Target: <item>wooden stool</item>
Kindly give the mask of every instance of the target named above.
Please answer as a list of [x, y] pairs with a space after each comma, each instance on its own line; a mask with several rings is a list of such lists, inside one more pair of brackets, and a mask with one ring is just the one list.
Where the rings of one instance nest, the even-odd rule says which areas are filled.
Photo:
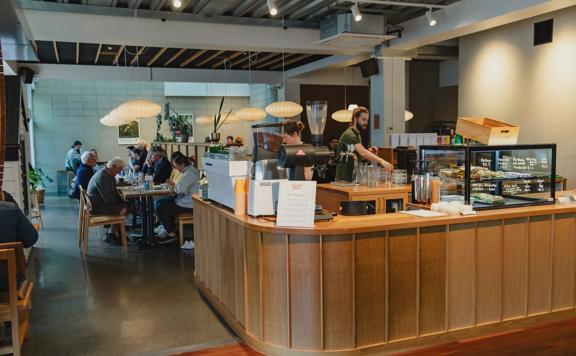
[[30, 215], [30, 218], [35, 220], [34, 224], [40, 228], [36, 230], [39, 230], [43, 228], [43, 225], [41, 213], [41, 209], [39, 204], [37, 192], [35, 191], [30, 190], [31, 203], [31, 207], [29, 215]]
[[194, 224], [194, 217], [193, 213], [184, 213], [186, 214], [181, 214], [176, 217], [176, 220], [178, 224], [179, 228], [179, 234], [180, 244], [181, 246], [184, 242], [184, 225]]
[[83, 251], [85, 254], [87, 250], [89, 231], [89, 227], [93, 226], [114, 225], [118, 225], [120, 228], [122, 244], [125, 251], [127, 248], [127, 244], [125, 222], [125, 215], [93, 215], [91, 202], [84, 189], [80, 186], [80, 195], [81, 201], [80, 206], [82, 207], [79, 218], [79, 246], [83, 243]]
[[[10, 346], [0, 348], [0, 354], [9, 354], [20, 355], [22, 345], [25, 339], [29, 325], [29, 311], [31, 308], [31, 294], [34, 284], [27, 279], [27, 275], [26, 260], [21, 242], [15, 243], [4, 243], [0, 244], [0, 261], [5, 262], [0, 269], [0, 276], [8, 282], [8, 291], [0, 293], [0, 321], [11, 321], [12, 343]], [[25, 281], [18, 288], [17, 281], [19, 276]]]

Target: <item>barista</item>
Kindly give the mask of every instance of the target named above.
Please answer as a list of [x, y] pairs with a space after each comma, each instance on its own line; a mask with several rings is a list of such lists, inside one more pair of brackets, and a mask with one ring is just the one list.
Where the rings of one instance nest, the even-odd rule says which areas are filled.
[[[283, 124], [283, 138], [284, 144], [289, 145], [299, 145], [303, 144], [301, 138], [301, 134], [305, 127], [305, 126], [302, 122], [298, 122], [291, 120], [285, 120]], [[305, 167], [304, 171], [305, 179], [308, 180], [312, 180], [313, 174], [313, 166], [308, 166], [310, 167]]]
[[336, 181], [345, 181], [352, 182], [355, 165], [354, 159], [347, 159], [341, 156], [341, 153], [348, 151], [348, 145], [354, 145], [354, 151], [359, 161], [363, 159], [376, 163], [385, 168], [386, 170], [390, 171], [394, 168], [391, 164], [376, 155], [377, 151], [377, 147], [371, 147], [367, 150], [362, 144], [361, 137], [361, 133], [368, 129], [369, 121], [369, 111], [363, 107], [358, 107], [353, 112], [351, 125], [341, 136], [338, 144], [337, 151]]

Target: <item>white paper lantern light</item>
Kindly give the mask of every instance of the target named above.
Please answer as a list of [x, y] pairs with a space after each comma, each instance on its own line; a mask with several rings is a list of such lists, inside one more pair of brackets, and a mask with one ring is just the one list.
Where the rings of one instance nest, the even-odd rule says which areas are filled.
[[205, 126], [212, 125], [214, 124], [214, 118], [211, 116], [200, 116], [196, 118], [195, 121], [197, 124]]
[[[240, 121], [238, 117], [234, 114], [236, 113], [230, 113], [226, 119], [223, 124], [227, 125], [236, 123]], [[221, 118], [221, 124], [222, 122], [226, 116], [226, 114], [223, 114]]]
[[352, 120], [353, 111], [349, 110], [343, 109], [335, 112], [331, 115], [332, 119], [338, 122], [351, 122]]
[[246, 107], [248, 108], [243, 108], [237, 112], [236, 113], [236, 117], [241, 120], [246, 121], [258, 121], [264, 119], [266, 116], [266, 112], [263, 110], [258, 108], [252, 107]]
[[119, 115], [126, 117], [139, 118], [146, 118], [153, 117], [159, 114], [162, 110], [161, 106], [151, 101], [142, 99], [138, 99], [134, 100], [130, 100], [122, 104], [116, 109]]
[[274, 117], [284, 118], [288, 118], [293, 117], [298, 115], [303, 112], [303, 107], [296, 103], [288, 101], [279, 101], [268, 105], [266, 108], [266, 112], [270, 115]]

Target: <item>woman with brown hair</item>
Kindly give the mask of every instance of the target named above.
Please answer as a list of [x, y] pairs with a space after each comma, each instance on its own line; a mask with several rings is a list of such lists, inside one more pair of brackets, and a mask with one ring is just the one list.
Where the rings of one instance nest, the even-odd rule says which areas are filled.
[[[299, 145], [303, 144], [301, 138], [301, 134], [305, 127], [303, 123], [299, 121], [298, 122], [291, 120], [285, 120], [283, 124], [283, 140], [285, 145]], [[305, 167], [304, 171], [305, 179], [308, 180], [312, 180], [314, 172], [314, 166], [308, 166], [310, 167]]]

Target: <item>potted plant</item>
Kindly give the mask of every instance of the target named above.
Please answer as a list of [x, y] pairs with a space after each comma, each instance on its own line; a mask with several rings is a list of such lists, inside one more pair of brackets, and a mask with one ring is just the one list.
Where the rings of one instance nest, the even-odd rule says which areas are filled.
[[220, 134], [218, 131], [220, 128], [226, 121], [229, 117], [232, 111], [232, 108], [224, 117], [221, 112], [224, 100], [224, 97], [222, 97], [217, 114], [214, 116], [213, 125], [213, 132], [210, 133], [210, 141], [214, 143], [218, 143], [220, 140]]
[[176, 120], [176, 130], [179, 131], [180, 138], [181, 138], [180, 142], [183, 143], [188, 143], [189, 139], [189, 138], [193, 136], [193, 126], [190, 122], [191, 115], [178, 115], [175, 120]]
[[44, 202], [46, 184], [44, 180], [50, 183], [54, 181], [52, 178], [44, 174], [41, 168], [36, 169], [30, 166], [28, 174], [29, 183], [29, 187], [31, 191], [37, 193], [38, 203], [41, 204]]

